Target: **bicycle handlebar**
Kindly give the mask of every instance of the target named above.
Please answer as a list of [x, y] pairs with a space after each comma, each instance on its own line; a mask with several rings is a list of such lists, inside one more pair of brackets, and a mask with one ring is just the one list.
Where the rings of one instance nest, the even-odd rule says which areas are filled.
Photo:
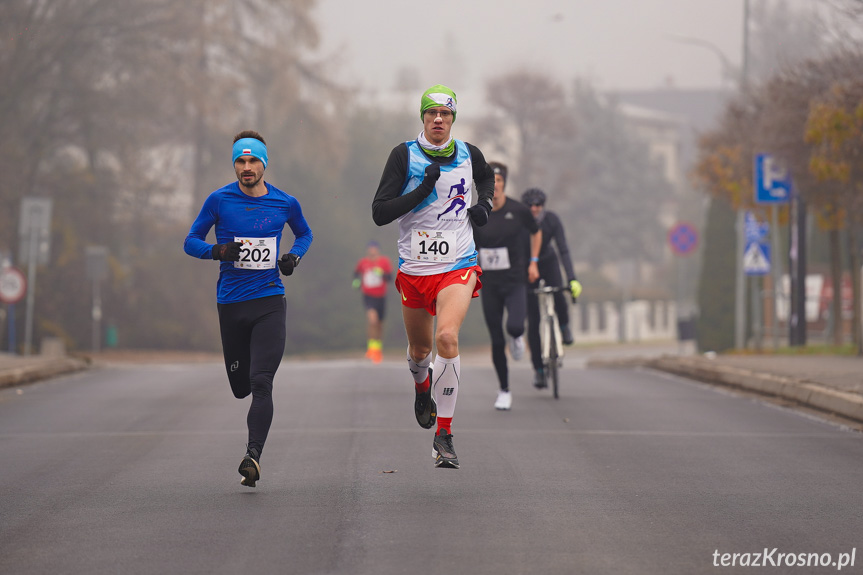
[[[549, 293], [568, 292], [571, 290], [567, 287], [559, 286], [546, 286], [544, 280], [539, 280], [539, 287], [531, 290], [533, 294]], [[572, 302], [577, 304], [577, 298], [572, 297]]]
[[532, 289], [532, 292], [536, 294], [543, 293], [554, 293], [566, 291], [567, 293], [569, 290], [569, 288], [565, 287], [547, 286]]

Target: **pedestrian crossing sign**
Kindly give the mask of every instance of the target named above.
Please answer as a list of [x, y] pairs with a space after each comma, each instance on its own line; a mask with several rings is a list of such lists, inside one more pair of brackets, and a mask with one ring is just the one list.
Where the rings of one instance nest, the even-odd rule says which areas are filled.
[[770, 257], [770, 248], [768, 244], [763, 244], [757, 241], [751, 241], [747, 243], [743, 258], [744, 273], [747, 275], [765, 275], [769, 273], [771, 268]]

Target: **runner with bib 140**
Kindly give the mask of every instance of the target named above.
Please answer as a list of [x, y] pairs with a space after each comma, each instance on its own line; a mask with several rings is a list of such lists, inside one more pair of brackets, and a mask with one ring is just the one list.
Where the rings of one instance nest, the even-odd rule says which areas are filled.
[[[436, 467], [459, 468], [459, 462], [453, 446], [452, 423], [460, 381], [459, 332], [473, 297], [477, 297], [481, 283], [471, 225], [484, 226], [488, 220], [494, 188], [494, 175], [480, 150], [471, 144], [453, 138], [450, 133], [457, 114], [456, 94], [447, 86], [435, 85], [422, 94], [420, 109], [423, 129], [416, 139], [396, 146], [389, 155], [372, 206], [374, 222], [380, 226], [399, 220], [399, 266], [395, 284], [401, 296], [403, 317], [408, 341], [407, 360], [415, 385], [414, 413], [420, 426], [429, 429], [437, 422], [432, 451]], [[475, 184], [478, 197], [476, 205], [471, 206]], [[438, 350], [433, 366], [431, 358], [433, 344]]]

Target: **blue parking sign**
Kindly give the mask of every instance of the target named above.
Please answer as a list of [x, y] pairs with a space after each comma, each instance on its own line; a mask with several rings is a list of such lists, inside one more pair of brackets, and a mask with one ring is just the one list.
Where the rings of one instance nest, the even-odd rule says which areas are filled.
[[773, 204], [786, 203], [790, 200], [792, 185], [790, 173], [781, 162], [769, 154], [757, 154], [755, 160], [754, 178], [755, 202], [762, 204]]

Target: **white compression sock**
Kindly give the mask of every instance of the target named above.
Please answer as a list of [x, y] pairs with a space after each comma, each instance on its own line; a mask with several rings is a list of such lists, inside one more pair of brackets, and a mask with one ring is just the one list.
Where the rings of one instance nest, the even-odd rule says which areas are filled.
[[450, 418], [453, 417], [458, 393], [460, 374], [460, 355], [453, 358], [444, 358], [438, 355], [435, 361], [435, 367], [433, 387], [435, 401], [437, 405], [437, 413], [438, 417]]
[[419, 362], [415, 362], [411, 357], [408, 350], [407, 357], [408, 365], [416, 384], [420, 384], [424, 382], [428, 375], [428, 368], [431, 362], [431, 353]]

